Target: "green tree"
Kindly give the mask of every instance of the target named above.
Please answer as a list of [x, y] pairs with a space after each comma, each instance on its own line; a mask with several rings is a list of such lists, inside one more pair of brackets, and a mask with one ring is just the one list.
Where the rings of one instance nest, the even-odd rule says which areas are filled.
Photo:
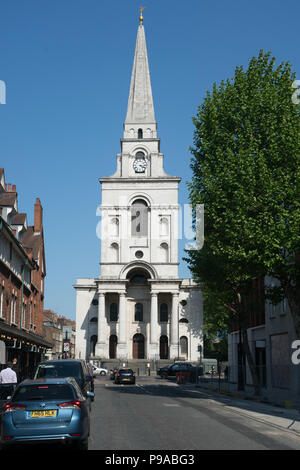
[[[193, 174], [189, 187], [189, 196], [194, 209], [197, 204], [205, 204], [205, 237], [204, 246], [201, 250], [189, 251], [186, 259], [196, 279], [201, 282], [206, 292], [212, 294], [219, 304], [226, 306], [226, 314], [220, 313], [226, 321], [238, 323], [243, 341], [244, 352], [247, 357], [256, 393], [259, 393], [259, 383], [254, 362], [247, 339], [247, 328], [249, 312], [253, 307], [249, 301], [253, 279], [269, 275], [279, 280], [279, 287], [266, 290], [264, 295], [276, 303], [286, 296], [293, 317], [296, 334], [300, 339], [300, 264], [296, 254], [300, 254], [300, 121], [299, 106], [292, 102], [294, 74], [289, 63], [282, 63], [275, 69], [275, 58], [261, 50], [258, 56], [251, 59], [247, 71], [241, 66], [237, 67], [232, 80], [222, 81], [219, 87], [214, 83], [212, 92], [208, 92], [193, 121], [195, 126], [191, 166]], [[197, 222], [194, 216], [195, 227]]]

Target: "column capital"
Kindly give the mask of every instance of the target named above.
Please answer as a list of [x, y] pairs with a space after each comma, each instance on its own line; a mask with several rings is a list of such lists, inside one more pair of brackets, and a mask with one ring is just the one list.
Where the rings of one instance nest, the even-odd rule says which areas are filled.
[[151, 292], [150, 295], [151, 293], [151, 297], [157, 297], [158, 295], [158, 293], [156, 292]]

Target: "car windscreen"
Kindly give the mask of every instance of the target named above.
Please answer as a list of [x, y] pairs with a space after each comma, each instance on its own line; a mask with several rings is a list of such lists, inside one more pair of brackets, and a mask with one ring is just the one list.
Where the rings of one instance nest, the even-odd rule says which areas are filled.
[[63, 363], [59, 364], [39, 364], [35, 378], [37, 379], [42, 378], [50, 378], [55, 377], [53, 378], [73, 377], [77, 379], [82, 379], [82, 371], [81, 367], [79, 363]]
[[12, 402], [17, 402], [41, 400], [45, 401], [50, 400], [70, 400], [74, 399], [74, 394], [73, 389], [70, 385], [66, 384], [38, 384], [33, 385], [22, 385], [17, 388], [15, 393], [12, 398]]

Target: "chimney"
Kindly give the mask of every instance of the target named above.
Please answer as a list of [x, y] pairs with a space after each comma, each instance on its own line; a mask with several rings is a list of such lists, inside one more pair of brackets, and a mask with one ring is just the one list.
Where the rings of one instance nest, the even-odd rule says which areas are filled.
[[12, 185], [12, 192], [16, 193], [16, 185]]
[[41, 203], [39, 198], [36, 198], [36, 202], [34, 206], [34, 232], [41, 232], [42, 230], [42, 221], [43, 211]]
[[11, 192], [11, 184], [8, 184], [8, 192]]
[[5, 183], [5, 189], [6, 193], [8, 188], [7, 187], [7, 183]]

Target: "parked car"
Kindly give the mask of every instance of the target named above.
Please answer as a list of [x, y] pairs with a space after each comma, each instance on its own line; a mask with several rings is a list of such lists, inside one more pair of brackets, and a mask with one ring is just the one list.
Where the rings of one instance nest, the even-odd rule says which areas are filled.
[[[87, 392], [93, 392], [93, 378], [87, 364], [84, 360], [56, 360], [41, 362], [38, 366], [34, 375], [34, 379], [51, 378], [58, 378], [71, 377], [75, 378], [84, 396], [87, 397]], [[93, 398], [90, 400], [93, 401]]]
[[116, 384], [127, 383], [135, 384], [136, 379], [135, 377], [135, 373], [131, 370], [133, 369], [124, 368], [126, 369], [120, 369], [116, 372], [115, 377], [114, 383]]
[[194, 367], [191, 363], [185, 362], [176, 362], [178, 363], [171, 364], [158, 369], [157, 374], [162, 378], [174, 377], [176, 376], [176, 372], [185, 371], [189, 371], [191, 372], [195, 370], [195, 365]]
[[103, 376], [107, 375], [109, 371], [107, 371], [109, 370], [101, 367], [98, 367], [93, 364], [91, 364], [91, 366], [93, 373], [94, 376], [100, 375]]
[[[66, 443], [72, 443], [77, 449], [88, 450], [88, 438], [90, 430], [90, 410], [87, 398], [84, 397], [78, 384], [74, 378], [26, 380], [19, 384], [10, 399], [4, 406], [1, 413], [2, 420], [0, 442], [3, 447], [21, 443], [31, 443], [55, 441], [60, 441]], [[92, 397], [93, 392], [87, 392], [88, 397]]]
[[110, 379], [113, 380], [115, 379], [115, 376], [118, 371], [118, 369], [116, 366], [114, 369], [110, 371]]

